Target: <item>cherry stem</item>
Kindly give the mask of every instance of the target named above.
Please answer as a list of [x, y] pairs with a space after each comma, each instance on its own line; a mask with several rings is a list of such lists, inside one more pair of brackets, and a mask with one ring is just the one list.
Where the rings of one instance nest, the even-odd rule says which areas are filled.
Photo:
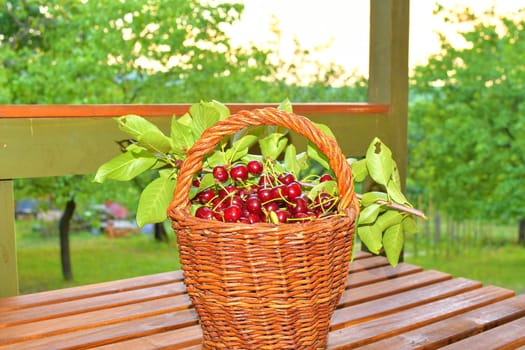
[[[417, 209], [400, 204], [394, 202], [382, 200], [377, 200], [376, 203], [382, 205], [404, 212], [420, 217], [424, 219], [428, 219], [427, 218], [423, 212]], [[363, 195], [358, 193], [355, 194], [358, 199], [362, 199]]]
[[[390, 208], [394, 209], [411, 214], [424, 219], [427, 219], [426, 215], [421, 211], [417, 209], [410, 207], [397, 203], [391, 201], [381, 200], [377, 200], [376, 202], [377, 204], [384, 205]], [[310, 183], [304, 182], [299, 183], [303, 186], [308, 187], [312, 187], [316, 185]], [[358, 193], [355, 193], [356, 197], [360, 200], [361, 200], [363, 195]]]

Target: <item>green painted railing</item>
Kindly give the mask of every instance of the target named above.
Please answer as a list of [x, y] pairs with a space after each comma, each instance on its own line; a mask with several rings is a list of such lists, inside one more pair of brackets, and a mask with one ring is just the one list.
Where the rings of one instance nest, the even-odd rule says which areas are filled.
[[[190, 105], [183, 104], [157, 104], [153, 105], [0, 105], [0, 222], [0, 297], [18, 294], [18, 280], [16, 254], [13, 179], [78, 174], [93, 174], [99, 165], [116, 155], [119, 151], [114, 142], [127, 137], [119, 131], [111, 117], [132, 113], [146, 117], [165, 130], [169, 129], [169, 117], [185, 113]], [[396, 156], [401, 176], [404, 182], [406, 172], [407, 156], [408, 66], [408, 26], [409, 0], [371, 0], [369, 87], [368, 103], [316, 103], [294, 104], [294, 112], [329, 125], [335, 133], [344, 153], [348, 156], [361, 156], [374, 136], [378, 136], [390, 147]], [[265, 104], [230, 104], [231, 111], [269, 106]], [[300, 146], [300, 138], [292, 140]]]

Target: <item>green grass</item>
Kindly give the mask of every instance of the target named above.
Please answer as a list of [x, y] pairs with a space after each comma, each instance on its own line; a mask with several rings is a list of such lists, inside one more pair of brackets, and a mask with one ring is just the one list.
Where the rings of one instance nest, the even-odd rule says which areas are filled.
[[156, 242], [151, 236], [142, 234], [114, 239], [110, 239], [103, 235], [94, 235], [87, 233], [75, 233], [70, 236], [70, 244], [73, 275], [73, 281], [64, 281], [61, 269], [59, 245], [58, 237], [54, 236], [43, 238], [41, 234], [28, 230], [29, 223], [22, 223], [17, 226], [17, 251], [20, 293], [22, 294], [114, 280], [180, 269], [177, 247], [173, 235], [169, 244]]
[[428, 239], [421, 235], [409, 237], [405, 249], [405, 262], [421, 266], [427, 269], [434, 269], [449, 273], [455, 277], [464, 277], [480, 281], [487, 285], [495, 285], [513, 290], [518, 294], [525, 294], [525, 247], [515, 243], [517, 234], [515, 227], [493, 225], [489, 227], [483, 227], [483, 231], [475, 230], [466, 230], [462, 232], [454, 231], [455, 234], [443, 234], [437, 245], [430, 236]]
[[[55, 234], [46, 236], [39, 232], [32, 231], [33, 222], [18, 222], [17, 227], [17, 242], [19, 281], [21, 294], [133, 277], [180, 269], [175, 237], [170, 233], [170, 244], [156, 242], [151, 236], [143, 234], [115, 239], [110, 239], [103, 235], [94, 235], [87, 233], [74, 233], [70, 237], [72, 263], [74, 280], [69, 282], [63, 280], [61, 270], [58, 238]], [[405, 262], [419, 265], [427, 269], [434, 269], [449, 273], [456, 277], [464, 277], [511, 289], [520, 294], [525, 292], [525, 248], [512, 243], [515, 230], [496, 227], [492, 232], [488, 231], [478, 235], [470, 235], [466, 234], [453, 236], [442, 235], [442, 239], [438, 245], [423, 239], [421, 235], [410, 237], [405, 248]]]

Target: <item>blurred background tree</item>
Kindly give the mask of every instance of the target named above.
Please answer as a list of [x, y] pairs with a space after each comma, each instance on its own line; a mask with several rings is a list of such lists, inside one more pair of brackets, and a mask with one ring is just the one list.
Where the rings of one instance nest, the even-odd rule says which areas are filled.
[[[0, 49], [3, 58], [0, 73], [0, 79], [7, 82], [0, 91], [0, 102], [5, 103], [51, 103], [55, 104], [116, 103], [192, 103], [199, 100], [214, 99], [231, 102], [279, 102], [286, 97], [297, 102], [295, 97], [310, 98], [312, 94], [305, 93], [301, 83], [308, 80], [317, 99], [344, 97], [344, 93], [357, 97], [350, 87], [331, 89], [331, 82], [341, 76], [341, 68], [334, 64], [322, 68], [319, 62], [308, 62], [320, 68], [308, 76], [299, 76], [294, 71], [308, 59], [308, 52], [297, 46], [295, 62], [269, 59], [278, 48], [232, 47], [224, 31], [225, 27], [240, 19], [244, 6], [239, 3], [214, 3], [192, 0], [159, 0], [146, 2], [139, 0], [117, 2], [38, 0], [16, 0], [3, 2], [0, 14]], [[288, 85], [283, 77], [296, 74], [295, 84]], [[360, 86], [361, 101], [366, 97], [366, 89]], [[324, 98], [321, 90], [330, 90]]]
[[[342, 68], [335, 64], [324, 66], [308, 57], [309, 53], [297, 44], [295, 61], [287, 62], [275, 57], [276, 48], [232, 47], [223, 29], [240, 19], [244, 6], [239, 3], [213, 3], [194, 0], [108, 1], [13, 0], [0, 2], [0, 103], [21, 104], [94, 104], [117, 103], [193, 103], [197, 101], [213, 99], [226, 102], [279, 102], [286, 98], [296, 101], [364, 100], [366, 95], [366, 80], [357, 76], [360, 85], [333, 88], [332, 83], [343, 75]], [[112, 182], [111, 191], [103, 191], [99, 186], [91, 183], [92, 176], [55, 178], [15, 180], [17, 198], [28, 195], [46, 197], [51, 193], [54, 206], [64, 208], [59, 225], [63, 274], [66, 279], [72, 278], [68, 238], [71, 220], [79, 203], [80, 211], [84, 211], [95, 203], [103, 203], [110, 195], [113, 200], [116, 193], [129, 194], [125, 187], [130, 185]], [[318, 67], [308, 76], [300, 76], [298, 67], [307, 63]], [[167, 237], [162, 225], [155, 225], [155, 237], [160, 241], [165, 241]], [[120, 198], [127, 206], [135, 207], [137, 195], [131, 194], [126, 198]], [[142, 180], [138, 179], [137, 186], [139, 193]], [[275, 35], [279, 36], [279, 30], [273, 28]]]
[[409, 135], [409, 175], [411, 187], [415, 192], [419, 189], [431, 198], [436, 207], [455, 220], [488, 219], [518, 223], [518, 242], [525, 245], [525, 165], [525, 101], [523, 94], [525, 83], [525, 70], [521, 62], [525, 54], [525, 25], [524, 12], [520, 11], [511, 17], [498, 17], [492, 9], [477, 17], [470, 9], [449, 11], [439, 6], [435, 12], [451, 25], [461, 24], [464, 29], [460, 33], [465, 43], [459, 47], [455, 46], [441, 34], [441, 51], [430, 57], [428, 64], [417, 67], [411, 81], [411, 95]]

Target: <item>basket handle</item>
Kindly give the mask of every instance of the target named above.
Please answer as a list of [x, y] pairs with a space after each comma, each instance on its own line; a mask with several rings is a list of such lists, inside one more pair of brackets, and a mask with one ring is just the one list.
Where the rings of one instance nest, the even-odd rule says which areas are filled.
[[189, 193], [192, 185], [193, 175], [202, 168], [202, 161], [205, 156], [213, 151], [216, 146], [225, 136], [233, 134], [249, 126], [272, 125], [285, 127], [305, 137], [316, 145], [322, 153], [328, 156], [330, 165], [337, 179], [338, 188], [340, 197], [338, 207], [339, 211], [352, 207], [358, 212], [359, 206], [355, 197], [351, 169], [339, 146], [335, 140], [324, 133], [307, 118], [293, 113], [283, 111], [268, 107], [263, 109], [256, 109], [249, 111], [241, 111], [222, 120], [205, 130], [201, 136], [192, 147], [188, 150], [187, 155], [179, 170], [177, 184], [174, 191], [174, 197], [168, 208], [168, 213], [175, 209], [180, 210], [184, 209], [189, 201]]

